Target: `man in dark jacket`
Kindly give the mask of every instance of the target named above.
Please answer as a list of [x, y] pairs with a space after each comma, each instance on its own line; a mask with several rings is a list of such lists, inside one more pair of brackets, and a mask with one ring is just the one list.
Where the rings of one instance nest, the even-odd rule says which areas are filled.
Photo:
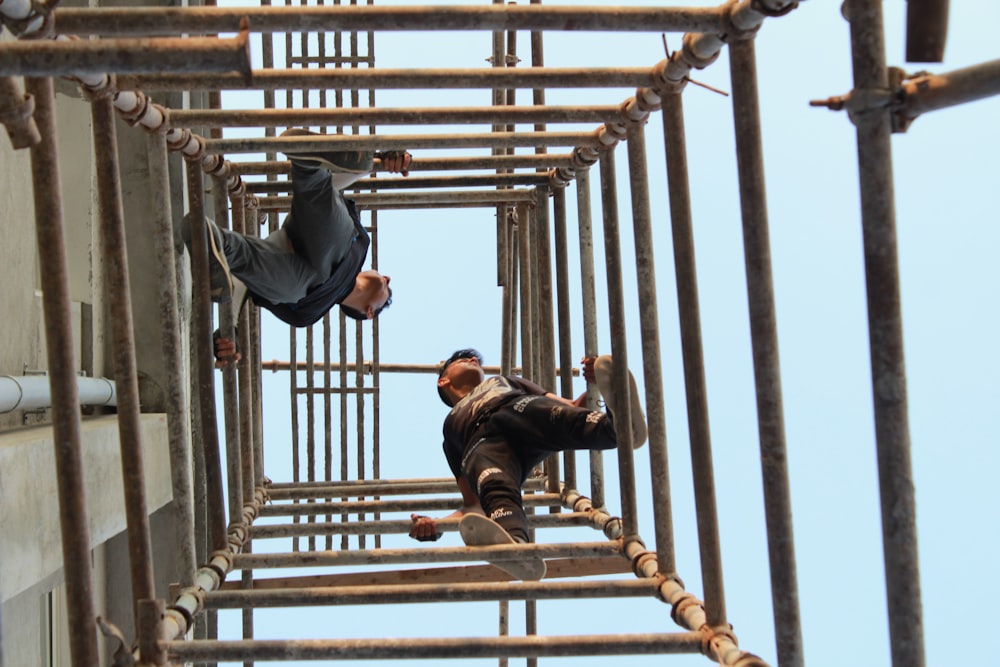
[[[443, 365], [438, 382], [439, 396], [452, 409], [444, 421], [444, 452], [463, 498], [463, 508], [449, 516], [461, 517], [460, 534], [469, 546], [528, 543], [528, 528], [520, 489], [531, 470], [554, 452], [566, 450], [600, 450], [616, 448], [618, 440], [613, 415], [624, 413], [624, 405], [612, 394], [612, 359], [610, 355], [583, 359], [583, 375], [588, 381], [597, 383], [609, 412], [590, 411], [585, 406], [586, 393], [572, 401], [548, 392], [533, 382], [514, 376], [485, 377], [481, 355], [474, 349], [457, 350]], [[646, 441], [646, 425], [634, 380], [629, 372], [630, 387], [629, 404], [633, 448], [641, 446]], [[545, 566], [540, 558], [494, 563], [519, 579], [536, 580], [544, 576]], [[433, 518], [413, 514], [410, 536], [423, 542], [441, 537]]]
[[[375, 153], [363, 151], [325, 151], [301, 152], [286, 151], [291, 161], [292, 207], [280, 229], [264, 238], [241, 235], [208, 222], [212, 293], [217, 300], [229, 302], [234, 276], [245, 288], [246, 296], [292, 326], [308, 326], [318, 321], [335, 305], [340, 305], [345, 315], [359, 320], [372, 319], [391, 304], [390, 277], [372, 270], [362, 271], [370, 241], [352, 201], [345, 198], [341, 191], [372, 171]], [[380, 154], [385, 170], [407, 175], [411, 157], [405, 150]], [[306, 130], [291, 128], [282, 133], [281, 137], [320, 136]], [[216, 347], [217, 358], [223, 359], [232, 342], [221, 338]], [[187, 242], [191, 239], [186, 217], [182, 232]]]

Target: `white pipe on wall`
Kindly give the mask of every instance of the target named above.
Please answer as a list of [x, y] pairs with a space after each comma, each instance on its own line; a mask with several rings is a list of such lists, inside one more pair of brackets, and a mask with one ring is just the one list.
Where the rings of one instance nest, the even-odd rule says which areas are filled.
[[[49, 378], [45, 375], [34, 375], [32, 376], [0, 376], [0, 414], [20, 410], [33, 410], [51, 407], [51, 400]], [[79, 376], [77, 380], [80, 405], [96, 405], [113, 406], [117, 405], [115, 382], [104, 378], [94, 378]]]

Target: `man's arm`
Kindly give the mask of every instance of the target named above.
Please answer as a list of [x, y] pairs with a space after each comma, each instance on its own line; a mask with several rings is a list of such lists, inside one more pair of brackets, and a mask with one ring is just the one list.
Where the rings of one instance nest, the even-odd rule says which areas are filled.
[[[412, 527], [409, 536], [419, 541], [435, 541], [441, 537], [442, 533], [438, 531], [435, 519], [426, 515], [411, 514]], [[472, 490], [467, 480], [463, 477], [458, 477], [457, 483], [462, 496], [463, 507], [443, 518], [457, 518], [469, 513], [484, 514], [478, 498]]]
[[[588, 383], [592, 383], [596, 381], [594, 371], [594, 363], [597, 357], [585, 357], [581, 360], [582, 370], [582, 375]], [[587, 399], [587, 393], [585, 392], [574, 400], [570, 400], [552, 393], [545, 393], [546, 397], [578, 407], [586, 407]]]

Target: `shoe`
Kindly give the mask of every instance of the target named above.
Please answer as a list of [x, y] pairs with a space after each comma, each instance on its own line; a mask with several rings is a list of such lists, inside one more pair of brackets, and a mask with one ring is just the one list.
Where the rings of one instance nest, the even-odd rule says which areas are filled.
[[[370, 173], [374, 167], [374, 153], [367, 151], [321, 151], [300, 152], [293, 149], [282, 151], [291, 159], [296, 161], [321, 165], [334, 172], [361, 174]], [[304, 137], [309, 136], [320, 137], [325, 135], [298, 128], [288, 128], [278, 136], [283, 137]]]
[[[221, 231], [211, 221], [206, 220], [207, 233], [209, 252], [209, 272], [210, 296], [213, 302], [222, 303], [227, 303], [231, 301], [233, 290], [233, 280], [225, 254], [223, 250], [224, 244]], [[189, 252], [191, 252], [191, 240], [190, 217], [187, 213], [182, 220], [180, 228], [182, 238]]]
[[[484, 516], [477, 514], [465, 514], [461, 520], [459, 528], [461, 537], [467, 546], [489, 546], [518, 543], [498, 523]], [[542, 579], [546, 572], [546, 565], [544, 560], [540, 558], [528, 557], [521, 560], [490, 562], [495, 566], [503, 570], [516, 579], [527, 581], [537, 581]]]
[[[594, 367], [596, 381], [609, 413], [613, 420], [616, 412], [621, 405], [613, 390], [612, 361], [612, 355], [602, 355], [595, 360]], [[628, 370], [630, 410], [633, 445], [633, 449], [639, 449], [646, 441], [648, 436], [645, 417], [639, 397], [636, 383], [632, 372]]]

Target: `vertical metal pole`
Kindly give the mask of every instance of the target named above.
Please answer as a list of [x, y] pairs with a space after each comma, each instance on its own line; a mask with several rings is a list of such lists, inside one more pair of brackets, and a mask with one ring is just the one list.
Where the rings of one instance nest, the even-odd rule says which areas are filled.
[[[535, 228], [537, 233], [537, 258], [535, 278], [538, 292], [537, 328], [538, 332], [538, 357], [539, 363], [536, 369], [536, 381], [549, 392], [556, 392], [555, 369], [555, 327], [553, 309], [552, 268], [548, 202], [550, 189], [546, 186], [536, 186]], [[560, 457], [554, 453], [546, 461], [547, 480], [546, 486], [549, 493], [558, 493], [560, 476]]]
[[[291, 439], [292, 477], [294, 483], [298, 483], [300, 479], [299, 425], [298, 375], [297, 354], [297, 337], [295, 327], [289, 326], [290, 388], [291, 410]], [[292, 548], [293, 552], [299, 551], [299, 537], [294, 537], [292, 541]], [[293, 524], [300, 523], [300, 517], [296, 514], [293, 518]], [[295, 499], [292, 504], [298, 504], [299, 500]]]
[[739, 175], [749, 304], [764, 495], [779, 663], [783, 667], [803, 665], [803, 660], [786, 450], [777, 334], [764, 177], [763, 152], [756, 73], [754, 40], [737, 40], [730, 44], [730, 59], [738, 171]]
[[198, 385], [200, 433], [204, 462], [208, 520], [210, 538], [209, 551], [225, 549], [227, 544], [225, 509], [220, 450], [217, 424], [214, 379], [214, 358], [212, 338], [212, 312], [209, 290], [208, 253], [204, 205], [204, 183], [199, 161], [186, 161], [191, 233], [192, 280], [193, 286], [192, 313], [192, 328], [196, 343], [193, 357], [195, 361]]
[[123, 483], [127, 524], [134, 614], [139, 600], [155, 599], [150, 532], [146, 502], [142, 447], [140, 408], [123, 211], [119, 181], [118, 153], [114, 110], [110, 96], [102, 94], [91, 101], [100, 222], [102, 254], [106, 264], [106, 279], [108, 283], [112, 350], [118, 400], [118, 420]]
[[36, 239], [40, 260], [46, 270], [40, 271], [52, 407], [53, 435], [65, 584], [69, 627], [74, 628], [68, 640], [73, 667], [86, 667], [99, 664], [92, 579], [89, 567], [79, 567], [79, 563], [90, 563], [90, 542], [83, 480], [79, 402], [75, 367], [67, 258], [58, 167], [53, 84], [49, 78], [25, 78], [27, 93], [34, 96], [36, 104], [35, 118], [42, 140], [30, 149], [35, 213]]
[[[627, 396], [629, 392], [627, 346], [624, 309], [624, 300], [614, 152], [610, 150], [601, 154], [600, 165], [605, 251], [607, 270], [608, 299], [612, 354], [614, 359], [613, 386], [614, 392], [620, 396]], [[626, 543], [638, 538], [637, 505], [634, 477], [633, 453], [629, 401], [623, 401], [625, 409], [616, 417], [619, 424], [617, 429], [620, 489], [623, 524], [623, 536]]]
[[509, 277], [508, 286], [510, 297], [510, 306], [506, 315], [509, 334], [507, 354], [507, 363], [504, 367], [507, 374], [511, 373], [517, 357], [518, 335], [518, 310], [519, 279], [518, 256], [518, 228], [516, 222], [516, 213], [514, 208], [507, 208], [508, 247], [508, 259]]
[[[252, 372], [251, 337], [249, 312], [251, 307], [240, 308], [238, 303], [234, 303], [234, 308], [239, 308], [238, 313], [239, 326], [238, 331], [239, 345], [243, 353], [237, 367], [239, 392], [239, 426], [241, 453], [242, 504], [252, 503], [255, 496], [255, 489], [258, 484], [255, 478], [253, 435], [254, 382]], [[246, 235], [245, 198], [238, 195], [233, 201], [233, 223], [234, 231]]]
[[[306, 393], [305, 397], [306, 405], [307, 434], [306, 439], [306, 455], [307, 461], [306, 466], [307, 482], [314, 482], [316, 478], [315, 425], [315, 374], [314, 351], [314, 326], [308, 326], [306, 330]], [[316, 547], [315, 536], [311, 535], [307, 539], [308, 551], [314, 551]], [[311, 514], [305, 519], [307, 523], [315, 523], [315, 516]], [[307, 503], [313, 503], [312, 499], [308, 499]]]
[[176, 558], [178, 582], [182, 588], [194, 586], [197, 567], [195, 544], [194, 499], [191, 468], [192, 452], [190, 434], [191, 420], [184, 372], [178, 303], [175, 252], [168, 169], [168, 152], [164, 134], [146, 134], [147, 150], [150, 175], [150, 210], [155, 219], [155, 251], [158, 258], [160, 315], [164, 356], [168, 380], [166, 390], [171, 473], [174, 509]]
[[[514, 323], [511, 312], [515, 302], [512, 284], [514, 279], [513, 264], [513, 253], [505, 250], [503, 263], [504, 275], [502, 282], [502, 294], [501, 315], [502, 319], [501, 332], [501, 374], [505, 375], [510, 374], [513, 363], [512, 335], [514, 331]], [[512, 227], [507, 221], [506, 213], [504, 211], [502, 221], [505, 247], [509, 249], [512, 237], [511, 233]]]
[[[331, 347], [331, 317], [328, 311], [323, 318], [324, 375], [324, 424], [325, 428], [324, 447], [325, 464], [323, 480], [332, 481], [332, 430], [333, 426], [332, 419], [332, 370]], [[326, 550], [333, 550], [333, 535], [328, 535], [326, 541]], [[331, 521], [331, 515], [325, 515], [326, 523]]]
[[[237, 371], [236, 364], [230, 363], [222, 368], [223, 383], [224, 421], [226, 443], [228, 509], [229, 523], [239, 523], [242, 518], [243, 492], [242, 487], [242, 465], [240, 457], [240, 449], [241, 445]], [[226, 179], [218, 176], [212, 176], [212, 191], [215, 223], [221, 228], [229, 228], [229, 203]], [[235, 318], [231, 304], [223, 304], [219, 309], [219, 327], [221, 336], [236, 341]]]
[[[571, 321], [569, 298], [569, 278], [567, 246], [566, 197], [565, 188], [557, 188], [553, 191], [554, 235], [556, 266], [556, 294], [559, 341], [560, 391], [562, 396], [573, 400], [573, 391], [572, 366], [573, 368]], [[565, 472], [563, 476], [565, 484], [568, 488], [577, 489], [576, 466], [576, 451], [568, 450], [563, 453]]]
[[[890, 115], [887, 109], [872, 109], [855, 114], [857, 136], [874, 406], [881, 503], [883, 542], [893, 667], [921, 667], [925, 664], [914, 489], [910, 456], [910, 442], [893, 190]], [[888, 87], [881, 2], [850, 0], [846, 5], [851, 31], [855, 90], [883, 90]]]
[[517, 208], [517, 227], [519, 255], [518, 260], [520, 287], [521, 315], [520, 321], [521, 337], [521, 356], [522, 376], [528, 378], [533, 376], [534, 369], [532, 361], [534, 355], [533, 351], [534, 341], [532, 326], [535, 316], [532, 295], [532, 274], [534, 268], [531, 263], [530, 240], [532, 236], [532, 223], [530, 210], [524, 203], [518, 203]]
[[[357, 479], [365, 480], [365, 423], [364, 398], [362, 390], [364, 386], [364, 378], [362, 366], [363, 358], [363, 330], [361, 322], [355, 320], [355, 359], [356, 363], [355, 386], [358, 390], [355, 396], [356, 440], [357, 444], [356, 451]], [[366, 541], [364, 533], [358, 535], [358, 543], [359, 549], [364, 549]], [[360, 512], [357, 516], [359, 521], [364, 521], [365, 514]]]
[[[590, 168], [577, 171], [576, 177], [581, 279], [583, 321], [584, 327], [584, 356], [589, 357], [597, 356], [599, 352], [597, 336], [595, 274], [590, 183]], [[590, 496], [595, 507], [604, 507], [604, 493], [603, 452], [595, 450], [590, 452]], [[594, 384], [588, 383], [588, 404], [596, 409], [599, 392]]]
[[634, 123], [629, 125], [629, 136], [627, 142], [634, 235], [634, 241], [642, 349], [652, 493], [658, 567], [662, 573], [673, 573], [676, 569], [673, 545], [672, 507], [670, 493], [662, 370], [651, 213], [650, 209], [644, 124]]
[[[725, 617], [725, 607], [718, 521], [701, 330], [691, 206], [687, 164], [682, 94], [664, 96], [662, 107], [667, 173], [685, 386], [699, 541], [702, 576], [705, 588], [705, 607], [713, 626]], [[661, 571], [667, 572], [668, 564], [660, 560]], [[661, 551], [659, 533], [657, 539], [657, 553]], [[673, 535], [663, 537], [673, 541]]]

